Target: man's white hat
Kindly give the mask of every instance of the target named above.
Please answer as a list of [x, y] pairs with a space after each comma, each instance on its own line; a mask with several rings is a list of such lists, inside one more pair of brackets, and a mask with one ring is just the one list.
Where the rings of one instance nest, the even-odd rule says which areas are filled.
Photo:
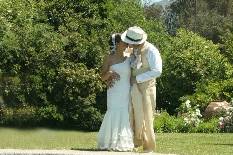
[[140, 27], [134, 26], [129, 28], [127, 28], [129, 29], [125, 31], [121, 36], [121, 40], [126, 43], [131, 44], [140, 44], [144, 43], [147, 39], [147, 35]]

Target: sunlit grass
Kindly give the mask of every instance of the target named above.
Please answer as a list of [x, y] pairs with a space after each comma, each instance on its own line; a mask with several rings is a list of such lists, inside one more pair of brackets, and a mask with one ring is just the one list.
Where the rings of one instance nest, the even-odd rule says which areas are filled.
[[[92, 150], [96, 149], [96, 140], [97, 132], [85, 132], [72, 130], [60, 130], [37, 128], [39, 129], [20, 129], [4, 128], [0, 128], [0, 149], [12, 148], [17, 149], [71, 149], [88, 150]], [[165, 133], [163, 134], [156, 134], [156, 139], [157, 143], [156, 152], [163, 153], [170, 153], [184, 155], [233, 155], [233, 134], [198, 134], [176, 133]]]
[[0, 128], [0, 148], [14, 148], [19, 149], [17, 148], [28, 149], [92, 149], [96, 148], [96, 132], [90, 132], [72, 131], [64, 130], [42, 129], [16, 129], [4, 128]]
[[218, 133], [216, 134], [194, 133], [190, 134], [186, 133], [169, 133], [165, 134], [158, 134], [157, 139], [157, 150], [158, 152], [169, 153], [174, 153], [184, 155], [233, 155], [233, 134], [228, 134], [226, 133], [222, 134]]

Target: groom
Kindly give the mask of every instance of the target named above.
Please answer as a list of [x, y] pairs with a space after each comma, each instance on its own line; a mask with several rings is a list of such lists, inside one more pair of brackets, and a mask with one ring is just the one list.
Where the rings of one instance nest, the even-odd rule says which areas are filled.
[[156, 78], [160, 76], [162, 72], [162, 62], [160, 54], [158, 50], [155, 46], [145, 40], [147, 40], [147, 34], [139, 27], [135, 26], [129, 28], [123, 33], [121, 37], [122, 41], [129, 44], [129, 46], [133, 48], [133, 52], [130, 57], [131, 59], [131, 69], [132, 67], [131, 81], [132, 85], [131, 90], [131, 99], [132, 99], [130, 115], [131, 119], [131, 125], [134, 132], [134, 141], [135, 147], [143, 146], [144, 152], [153, 152], [155, 148], [155, 135], [153, 125], [154, 116], [153, 116], [156, 104]]

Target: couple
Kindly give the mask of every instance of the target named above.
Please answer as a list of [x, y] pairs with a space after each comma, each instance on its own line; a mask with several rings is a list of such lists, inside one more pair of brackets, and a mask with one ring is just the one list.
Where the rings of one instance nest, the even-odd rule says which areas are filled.
[[[139, 27], [136, 26], [128, 28], [123, 34], [112, 34], [110, 41], [111, 51], [110, 55], [105, 58], [101, 75], [102, 80], [106, 81], [108, 86], [107, 95], [107, 110], [98, 134], [98, 148], [103, 150], [126, 151], [132, 151], [134, 147], [144, 146], [143, 147], [144, 152], [153, 152], [155, 148], [155, 136], [153, 126], [153, 114], [155, 109], [156, 103], [155, 104], [156, 96], [155, 79], [161, 75], [162, 69], [162, 61], [159, 52], [155, 46], [146, 41], [147, 39], [147, 34]], [[125, 57], [123, 53], [130, 49], [128, 47], [134, 48], [132, 52], [129, 57]]]

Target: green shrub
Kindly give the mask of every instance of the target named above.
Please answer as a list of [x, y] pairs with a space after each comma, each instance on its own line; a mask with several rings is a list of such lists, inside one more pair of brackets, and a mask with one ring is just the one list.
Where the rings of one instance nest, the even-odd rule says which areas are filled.
[[216, 133], [220, 131], [219, 126], [219, 122], [218, 118], [214, 118], [205, 122], [201, 122], [198, 127], [195, 128], [193, 132], [204, 133]]
[[[218, 49], [218, 46], [193, 33], [182, 30], [174, 38], [167, 35], [162, 24], [157, 21], [149, 20], [144, 19], [143, 8], [140, 0], [108, 1], [101, 0], [95, 1], [86, 0], [74, 1], [62, 0], [46, 1], [24, 0], [20, 1], [14, 0], [2, 0], [0, 7], [0, 69], [1, 75], [0, 80], [1, 90], [0, 95], [3, 95], [5, 101], [3, 107], [11, 109], [18, 108], [25, 106], [35, 108], [40, 122], [44, 123], [53, 121], [70, 125], [85, 129], [95, 130], [99, 128], [103, 115], [106, 110], [106, 88], [100, 80], [98, 71], [102, 64], [102, 60], [105, 54], [108, 53], [108, 39], [110, 34], [114, 32], [123, 32], [130, 26], [139, 25], [148, 33], [148, 41], [156, 45], [159, 49], [163, 59], [163, 75], [156, 81], [158, 82], [157, 89], [158, 95], [157, 99], [159, 108], [166, 108], [169, 113], [174, 113], [179, 104], [180, 97], [193, 94], [199, 87], [196, 83], [204, 84], [209, 81], [226, 80], [233, 75], [231, 68], [224, 57], [222, 57]], [[177, 130], [189, 131], [181, 126], [175, 126], [174, 120], [178, 124], [182, 124], [180, 120], [167, 118], [164, 126], [160, 131], [167, 132], [174, 132]], [[228, 98], [231, 94], [232, 87], [226, 85], [213, 92], [217, 96]], [[201, 97], [206, 101], [209, 97], [209, 93], [200, 89], [200, 92], [206, 94]], [[224, 89], [224, 93], [218, 93]], [[35, 111], [31, 111], [33, 117]], [[11, 114], [6, 120], [10, 120]]]
[[232, 67], [226, 58], [222, 56], [218, 48], [218, 46], [194, 33], [186, 31], [181, 29], [178, 32], [176, 37], [172, 38], [171, 47], [170, 51], [166, 51], [167, 53], [164, 62], [163, 73], [161, 77], [161, 82], [163, 85], [163, 92], [164, 92], [162, 101], [167, 105], [167, 109], [169, 113], [174, 113], [174, 111], [180, 104], [179, 100], [181, 96], [190, 95], [194, 93], [198, 83], [204, 84], [209, 81], [213, 81], [226, 80], [232, 77], [233, 70]]
[[[75, 1], [62, 0], [46, 1], [24, 0], [20, 1], [14, 0], [2, 0], [0, 7], [1, 24], [0, 27], [0, 67], [1, 75], [0, 80], [1, 90], [1, 94], [4, 98], [4, 106], [11, 108], [20, 108], [24, 105], [36, 108], [40, 123], [50, 123], [54, 121], [84, 129], [95, 130], [99, 128], [103, 114], [106, 110], [106, 99], [104, 99], [106, 90], [102, 91], [105, 87], [100, 80], [98, 70], [101, 66], [103, 57], [109, 50], [108, 41], [110, 34], [114, 32], [122, 32], [130, 26], [137, 25], [144, 22], [143, 10], [140, 1], [129, 0], [117, 2], [100, 0], [96, 1], [85, 0]], [[131, 7], [126, 7], [128, 3]]]
[[223, 44], [223, 48], [225, 53], [224, 54], [231, 63], [233, 66], [233, 35], [232, 31], [224, 34], [222, 39], [224, 43]]
[[184, 122], [181, 118], [176, 118], [175, 116], [171, 116], [166, 112], [162, 112], [161, 114], [157, 114], [155, 117], [154, 124], [154, 128], [155, 132], [160, 133], [165, 133], [169, 132], [167, 133], [174, 132], [179, 132], [183, 130], [183, 126]]
[[200, 105], [201, 111], [204, 111], [205, 109], [211, 101], [219, 100], [221, 101], [225, 100], [228, 102], [230, 102], [232, 100], [233, 96], [233, 79], [231, 78], [230, 78], [226, 80], [213, 81], [209, 81], [205, 83], [198, 83], [195, 90], [195, 93], [191, 95], [184, 96], [179, 100], [183, 101], [190, 100], [192, 105]]
[[[20, 1], [11, 0], [1, 2], [0, 11], [1, 18], [0, 35], [0, 56], [1, 60], [0, 64], [1, 76], [1, 94], [4, 98], [4, 106], [11, 108], [20, 108], [24, 105], [36, 107], [39, 121], [43, 124], [46, 122], [59, 122], [66, 121], [70, 118], [79, 122], [79, 127], [84, 127], [89, 129], [96, 128], [91, 126], [91, 123], [85, 123], [81, 118], [89, 119], [93, 122], [96, 117], [91, 115], [98, 115], [97, 123], [99, 124], [101, 116], [97, 107], [89, 107], [96, 103], [96, 94], [101, 92], [103, 88], [94, 86], [102, 84], [95, 69], [101, 65], [103, 54], [106, 49], [108, 30], [107, 32], [104, 18], [104, 6], [101, 1], [91, 3], [89, 0], [75, 1], [60, 0], [44, 2], [42, 1], [38, 2], [33, 0], [27, 1], [26, 0]], [[68, 80], [60, 80], [65, 76], [60, 69], [67, 63], [81, 63], [85, 64], [80, 73], [85, 70], [95, 70], [84, 77], [77, 75], [66, 78], [71, 78], [77, 81], [86, 78], [83, 84], [70, 85]], [[78, 89], [79, 95], [66, 92], [65, 97], [57, 99], [51, 95], [56, 92], [60, 86], [61, 81], [67, 89]], [[74, 104], [68, 104], [73, 97], [81, 105], [84, 101], [87, 105], [78, 107]], [[69, 109], [63, 109], [63, 103], [67, 104], [69, 108], [77, 109], [69, 112]], [[82, 112], [88, 116], [77, 117]], [[5, 124], [10, 119], [5, 119]], [[84, 11], [89, 14], [83, 14]], [[88, 81], [90, 86], [86, 85]], [[85, 77], [91, 76], [90, 79]], [[77, 126], [74, 122], [72, 125]], [[17, 114], [14, 111], [13, 115]]]
[[37, 109], [36, 108], [27, 106], [22, 106], [24, 107], [16, 108], [6, 108], [6, 107], [0, 110], [2, 112], [0, 112], [1, 117], [0, 119], [1, 125], [5, 125], [16, 126], [21, 127], [32, 126], [36, 125], [39, 121], [38, 122], [37, 111], [36, 113]]
[[96, 70], [92, 69], [88, 70], [85, 65], [81, 64], [69, 63], [65, 63], [60, 69], [56, 78], [55, 84], [51, 90], [50, 99], [58, 106], [58, 110], [63, 116], [65, 121], [70, 122], [74, 126], [84, 129], [88, 129], [93, 130], [98, 128], [101, 122], [101, 115], [100, 111], [96, 107], [96, 94], [101, 93], [104, 87], [101, 81], [100, 82], [100, 77], [96, 74]]
[[214, 118], [210, 120], [201, 121], [197, 126], [194, 126], [185, 122], [184, 117], [178, 116], [179, 117], [171, 116], [166, 112], [162, 112], [161, 114], [156, 114], [154, 122], [154, 128], [155, 132], [160, 133], [215, 133], [220, 132], [220, 129], [218, 123], [218, 118]]
[[41, 125], [48, 125], [52, 126], [53, 125], [57, 125], [63, 121], [64, 120], [63, 115], [58, 112], [58, 108], [54, 105], [47, 105], [49, 106], [41, 107], [36, 111], [36, 113], [38, 121]]

